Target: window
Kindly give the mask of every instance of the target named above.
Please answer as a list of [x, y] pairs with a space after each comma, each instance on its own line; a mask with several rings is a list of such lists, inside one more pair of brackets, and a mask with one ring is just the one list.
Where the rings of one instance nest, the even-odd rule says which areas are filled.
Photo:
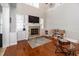
[[37, 8], [39, 8], [39, 3], [25, 3], [28, 5], [33, 6]]

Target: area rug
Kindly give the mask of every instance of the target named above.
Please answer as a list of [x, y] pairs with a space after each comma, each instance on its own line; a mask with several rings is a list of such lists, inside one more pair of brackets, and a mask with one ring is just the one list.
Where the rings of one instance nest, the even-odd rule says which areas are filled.
[[29, 45], [33, 48], [36, 48], [37, 47], [45, 44], [50, 42], [52, 41], [44, 37], [37, 37], [35, 38], [29, 39], [28, 41]]
[[6, 49], [7, 48], [0, 48], [0, 56], [3, 56]]

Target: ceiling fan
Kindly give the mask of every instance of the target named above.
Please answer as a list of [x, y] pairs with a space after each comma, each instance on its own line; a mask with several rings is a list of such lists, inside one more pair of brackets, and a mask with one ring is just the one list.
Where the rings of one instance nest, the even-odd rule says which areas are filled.
[[44, 3], [46, 4], [48, 8], [55, 8], [63, 4], [61, 3]]
[[45, 3], [48, 7], [49, 8], [53, 8], [55, 5], [55, 3]]

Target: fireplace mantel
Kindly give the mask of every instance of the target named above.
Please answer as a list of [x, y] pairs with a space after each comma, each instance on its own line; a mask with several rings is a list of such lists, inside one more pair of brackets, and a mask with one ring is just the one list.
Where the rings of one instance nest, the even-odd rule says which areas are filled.
[[38, 24], [30, 23], [29, 22], [28, 26], [40, 26], [42, 24], [36, 23]]

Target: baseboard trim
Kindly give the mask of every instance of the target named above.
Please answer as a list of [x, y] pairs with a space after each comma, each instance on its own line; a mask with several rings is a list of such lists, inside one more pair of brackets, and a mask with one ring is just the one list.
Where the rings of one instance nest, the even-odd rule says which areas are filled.
[[14, 43], [11, 43], [10, 46], [12, 45], [16, 45], [17, 43], [18, 42]]

